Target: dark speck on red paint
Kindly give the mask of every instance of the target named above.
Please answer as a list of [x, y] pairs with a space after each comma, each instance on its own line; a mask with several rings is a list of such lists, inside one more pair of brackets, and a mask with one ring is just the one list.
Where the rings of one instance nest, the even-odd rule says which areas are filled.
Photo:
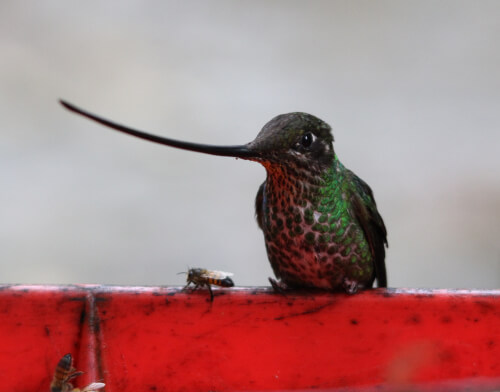
[[449, 323], [453, 320], [452, 319], [450, 316], [446, 315], [442, 317], [441, 318], [442, 323]]
[[79, 323], [82, 324], [85, 322], [86, 317], [86, 313], [85, 309], [83, 309], [80, 315], [80, 318]]
[[495, 308], [490, 302], [479, 300], [475, 301], [475, 302], [477, 306], [478, 305], [479, 308], [481, 313], [484, 314], [494, 310]]
[[451, 350], [447, 349], [443, 350], [438, 354], [439, 359], [446, 362], [453, 362], [454, 359], [455, 361], [455, 355]]
[[69, 300], [72, 301], [82, 301], [82, 302], [86, 300], [86, 297], [82, 296], [83, 297], [70, 297]]
[[407, 319], [407, 323], [414, 324], [419, 324], [421, 322], [421, 318], [419, 314], [414, 314], [409, 318]]

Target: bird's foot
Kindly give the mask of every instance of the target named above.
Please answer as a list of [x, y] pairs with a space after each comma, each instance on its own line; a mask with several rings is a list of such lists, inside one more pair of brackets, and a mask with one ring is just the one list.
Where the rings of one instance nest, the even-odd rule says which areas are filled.
[[276, 279], [269, 277], [268, 279], [271, 285], [276, 293], [283, 294], [290, 289], [284, 282], [276, 280]]
[[344, 278], [343, 285], [343, 287], [346, 293], [350, 295], [355, 294], [357, 293], [359, 289], [359, 285], [357, 281], [351, 280], [347, 278]]

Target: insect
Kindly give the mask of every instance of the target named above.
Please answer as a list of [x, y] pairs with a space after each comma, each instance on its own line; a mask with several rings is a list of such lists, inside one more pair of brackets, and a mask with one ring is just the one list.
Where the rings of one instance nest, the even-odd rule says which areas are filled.
[[185, 290], [191, 283], [195, 284], [194, 289], [205, 286], [207, 287], [210, 293], [210, 301], [213, 302], [214, 296], [210, 285], [214, 285], [222, 287], [233, 287], [234, 283], [230, 277], [234, 274], [226, 272], [210, 270], [198, 268], [189, 268], [187, 274], [187, 283], [183, 290]]
[[92, 392], [105, 387], [104, 383], [95, 382], [88, 385], [82, 389], [78, 388], [74, 388], [70, 381], [75, 378], [83, 374], [84, 372], [76, 370], [73, 366], [73, 360], [72, 355], [68, 353], [61, 358], [56, 367], [53, 379], [50, 386], [50, 392]]

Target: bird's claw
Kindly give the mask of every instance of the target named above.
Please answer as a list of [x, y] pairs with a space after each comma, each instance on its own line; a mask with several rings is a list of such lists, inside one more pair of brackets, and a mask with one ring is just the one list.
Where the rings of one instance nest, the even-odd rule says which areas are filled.
[[343, 287], [346, 293], [350, 295], [355, 294], [358, 292], [359, 288], [358, 282], [353, 280], [347, 279], [349, 278], [344, 278], [343, 285]]
[[276, 280], [276, 279], [269, 277], [268, 279], [274, 291], [279, 294], [285, 294], [285, 292], [289, 290], [289, 288], [284, 282]]

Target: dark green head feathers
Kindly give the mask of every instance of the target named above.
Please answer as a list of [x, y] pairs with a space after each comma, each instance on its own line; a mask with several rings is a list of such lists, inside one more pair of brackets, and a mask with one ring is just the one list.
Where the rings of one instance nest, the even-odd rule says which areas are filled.
[[254, 152], [257, 157], [256, 161], [266, 162], [285, 165], [293, 163], [299, 164], [302, 166], [309, 164], [314, 167], [319, 165], [319, 169], [329, 167], [333, 161], [335, 156], [333, 146], [333, 137], [330, 126], [320, 119], [310, 114], [299, 112], [293, 112], [291, 113], [279, 115], [268, 122], [254, 140], [247, 145], [248, 149]]

